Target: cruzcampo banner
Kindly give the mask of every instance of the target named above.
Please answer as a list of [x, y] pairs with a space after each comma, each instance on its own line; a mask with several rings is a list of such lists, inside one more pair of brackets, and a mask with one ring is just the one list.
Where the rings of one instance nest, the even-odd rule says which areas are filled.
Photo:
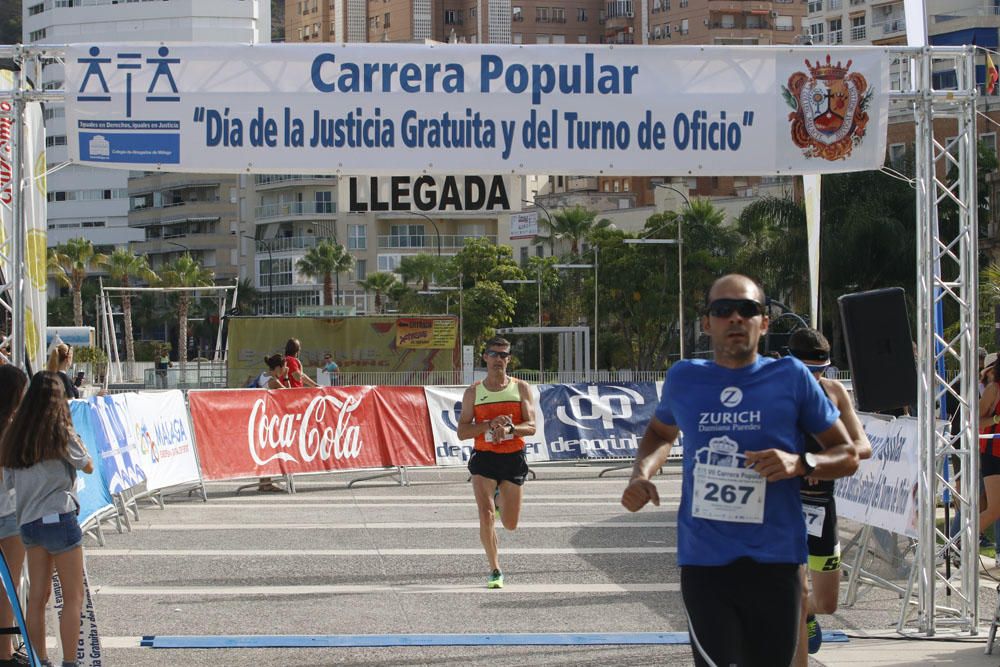
[[417, 318], [398, 318], [396, 325], [396, 349], [455, 349], [458, 331], [458, 320], [450, 319], [423, 317]]
[[[323, 356], [329, 352], [338, 365], [342, 377], [349, 381], [351, 373], [363, 372], [424, 373], [431, 371], [452, 371], [460, 367], [460, 360], [457, 335], [451, 334], [451, 348], [398, 346], [398, 319], [394, 315], [344, 318], [317, 318], [237, 317], [229, 319], [229, 347], [228, 358], [230, 387], [245, 387], [248, 381], [266, 369], [264, 358], [270, 355], [284, 352], [287, 340], [293, 336], [302, 343], [299, 358], [306, 373], [315, 379], [315, 369], [322, 365]], [[433, 323], [442, 322], [445, 328], [457, 332], [457, 318], [453, 316], [427, 316], [419, 319]], [[387, 383], [407, 384], [407, 377], [391, 378]]]
[[473, 44], [300, 44], [84, 43], [68, 46], [65, 56], [66, 123], [69, 159], [83, 164], [124, 169], [207, 172], [334, 173], [343, 175], [572, 173], [582, 175], [781, 175], [869, 170], [881, 167], [885, 153], [892, 55], [882, 47], [705, 46], [517, 45]]

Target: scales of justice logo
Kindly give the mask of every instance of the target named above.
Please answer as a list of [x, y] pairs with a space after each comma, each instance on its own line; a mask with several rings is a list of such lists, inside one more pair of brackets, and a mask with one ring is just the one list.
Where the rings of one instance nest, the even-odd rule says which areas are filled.
[[869, 116], [867, 112], [873, 94], [864, 76], [856, 72], [849, 72], [852, 62], [831, 64], [831, 56], [827, 54], [825, 64], [818, 60], [813, 64], [805, 60], [809, 73], [797, 71], [788, 78], [787, 87], [782, 86], [782, 97], [793, 110], [788, 117], [791, 127], [791, 139], [801, 149], [807, 158], [819, 158], [831, 161], [846, 159], [865, 136]]

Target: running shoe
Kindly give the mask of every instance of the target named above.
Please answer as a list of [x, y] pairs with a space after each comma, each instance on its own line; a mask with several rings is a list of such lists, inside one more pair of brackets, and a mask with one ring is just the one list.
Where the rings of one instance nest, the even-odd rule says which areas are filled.
[[820, 626], [814, 615], [809, 615], [807, 618], [808, 654], [814, 654], [819, 651], [822, 643], [822, 631]]
[[504, 582], [503, 573], [498, 569], [493, 570], [488, 579], [487, 588], [490, 589], [498, 589], [503, 588]]

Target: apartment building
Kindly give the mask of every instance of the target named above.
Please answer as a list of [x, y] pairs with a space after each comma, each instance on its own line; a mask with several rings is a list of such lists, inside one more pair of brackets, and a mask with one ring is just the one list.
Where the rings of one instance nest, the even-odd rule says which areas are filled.
[[[209, 3], [102, 0], [23, 0], [22, 21], [24, 44], [62, 44], [82, 42], [151, 41], [198, 41], [267, 42], [270, 37], [270, 4], [265, 0], [219, 0]], [[48, 208], [49, 246], [63, 243], [70, 238], [84, 236], [100, 247], [145, 239], [142, 229], [129, 227], [129, 172], [70, 165], [51, 174], [48, 179]], [[48, 104], [45, 109], [47, 154], [47, 163], [51, 167], [67, 161], [65, 114], [62, 104]], [[63, 89], [63, 68], [59, 62], [50, 62], [44, 68], [42, 86], [49, 89]]]

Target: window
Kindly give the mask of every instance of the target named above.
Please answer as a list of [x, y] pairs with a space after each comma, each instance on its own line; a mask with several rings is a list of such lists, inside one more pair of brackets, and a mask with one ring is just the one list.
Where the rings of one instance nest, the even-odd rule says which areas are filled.
[[538, 33], [540, 34], [536, 34], [536, 44], [549, 44], [551, 40], [549, 34], [544, 34]]
[[864, 14], [851, 18], [851, 41], [861, 41], [866, 39], [866, 18]]
[[[681, 35], [687, 35], [689, 31], [689, 23], [688, 19], [682, 19], [681, 24], [680, 31], [679, 31]], [[682, 0], [683, 3], [686, 0]]]
[[546, 7], [536, 7], [536, 22], [544, 23], [549, 21], [549, 9]]
[[269, 287], [272, 285], [292, 285], [292, 258], [279, 258], [274, 260], [266, 259], [259, 260], [258, 281], [260, 287]]
[[986, 148], [995, 154], [997, 150], [997, 136], [995, 132], [993, 133], [984, 133], [979, 136], [979, 143]]
[[833, 11], [842, 10], [843, 0], [828, 0], [828, 10]]
[[577, 13], [577, 22], [586, 22], [588, 19], [587, 12], [587, 8], [578, 8]]
[[529, 250], [528, 246], [522, 246], [519, 250], [519, 262], [522, 267], [527, 265], [529, 257]]
[[557, 8], [553, 7], [551, 11], [551, 21], [555, 23], [566, 23], [565, 10], [562, 8]]
[[906, 144], [891, 144], [889, 147], [889, 165], [898, 170], [902, 167], [906, 152]]
[[520, 6], [512, 6], [512, 21], [517, 22], [523, 21], [523, 8]]
[[61, 146], [65, 146], [67, 142], [66, 141], [66, 135], [52, 135], [46, 137], [46, 147]]
[[828, 22], [829, 44], [839, 44], [843, 43], [842, 19], [839, 18], [833, 19]]
[[378, 255], [377, 260], [378, 272], [393, 272], [397, 271], [402, 255], [396, 254], [391, 255]]
[[407, 248], [409, 247], [420, 248], [425, 246], [425, 225], [421, 224], [398, 224], [390, 226], [390, 247], [395, 248]]
[[523, 34], [518, 32], [512, 34], [512, 44], [523, 44]]
[[583, 34], [577, 36], [577, 43], [584, 44], [588, 43], [588, 39], [587, 35]]
[[809, 26], [809, 33], [813, 40], [814, 44], [819, 44], [824, 42], [824, 23], [817, 23]]
[[43, 28], [39, 30], [33, 31], [29, 34], [29, 41], [37, 41], [46, 37], [46, 30], [47, 29]]
[[366, 265], [366, 260], [362, 259], [355, 259], [355, 281], [365, 280], [367, 276]]
[[459, 11], [455, 10], [445, 10], [444, 21], [445, 25], [457, 25], [461, 24], [460, 15]]
[[809, 14], [818, 13], [822, 11], [822, 0], [809, 0], [807, 7], [807, 10]]
[[390, 12], [389, 14], [388, 12], [384, 14], [384, 20], [383, 25], [386, 30], [390, 27]]
[[539, 244], [535, 246], [535, 255], [538, 257], [544, 257], [544, 246], [541, 244]]
[[364, 250], [368, 247], [366, 241], [367, 235], [366, 228], [366, 224], [348, 224], [348, 250]]
[[44, 3], [39, 3], [28, 8], [28, 15], [33, 16], [43, 12], [44, 10]]
[[315, 193], [316, 213], [333, 213], [332, 192], [330, 191], [318, 191]]

